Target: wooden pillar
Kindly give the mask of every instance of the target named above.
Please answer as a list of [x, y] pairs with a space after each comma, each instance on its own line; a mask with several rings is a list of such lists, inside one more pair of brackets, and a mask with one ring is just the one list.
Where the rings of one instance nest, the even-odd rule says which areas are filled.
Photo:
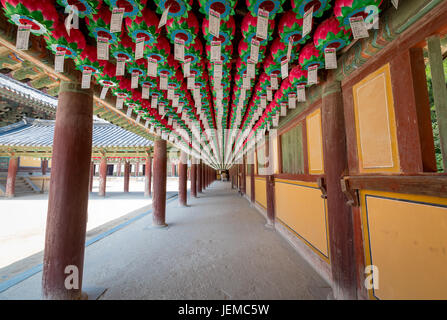
[[149, 154], [146, 159], [145, 168], [145, 191], [144, 195], [147, 197], [151, 197], [152, 195], [152, 158]]
[[124, 168], [124, 192], [127, 193], [129, 192], [129, 183], [130, 177], [131, 165], [129, 161], [125, 161]]
[[206, 166], [202, 161], [201, 166], [201, 176], [202, 190], [203, 192], [206, 188], [206, 186], [205, 179], [204, 179], [206, 168]]
[[94, 171], [94, 162], [92, 161], [90, 161], [90, 170], [89, 187], [89, 192], [92, 192], [93, 187]]
[[139, 175], [139, 169], [140, 165], [139, 160], [136, 162], [135, 171], [135, 177], [138, 177]]
[[18, 167], [18, 157], [14, 156], [9, 158], [8, 175], [7, 174], [6, 190], [5, 195], [7, 198], [11, 198], [15, 196], [15, 184]]
[[120, 177], [121, 175], [121, 164], [122, 166], [121, 158], [119, 158], [117, 172], [117, 176]]
[[174, 177], [175, 177], [175, 164], [173, 163], [171, 163], [171, 176]]
[[99, 190], [98, 195], [100, 196], [104, 196], [105, 198], [106, 190], [106, 186], [107, 166], [107, 159], [106, 155], [103, 155], [101, 158], [100, 166], [99, 171]]
[[255, 168], [254, 164], [250, 164], [250, 169], [251, 167], [250, 174], [250, 178], [251, 184], [250, 182], [251, 194], [251, 202], [254, 203], [255, 203]]
[[188, 166], [187, 161], [187, 156], [185, 152], [181, 150], [180, 160], [178, 166], [179, 164], [179, 205], [182, 206], [187, 206], [187, 170]]
[[202, 161], [200, 159], [199, 162], [197, 165], [197, 191], [198, 193], [202, 193], [202, 182], [201, 178], [202, 174], [202, 164], [201, 166]]
[[[42, 286], [42, 294], [44, 299], [80, 299], [81, 297], [87, 215], [89, 176], [91, 161], [93, 110], [93, 95], [91, 90], [81, 89], [81, 83], [62, 82], [60, 87], [54, 132], [51, 175], [50, 182], [43, 265]], [[70, 283], [73, 287], [66, 287], [66, 283]]]
[[[272, 227], [275, 223], [275, 213], [274, 206], [275, 208], [274, 197], [274, 177], [272, 173], [267, 171], [265, 175], [266, 180], [267, 214], [267, 225]], [[265, 138], [265, 164], [266, 172], [270, 164], [270, 154], [271, 150], [270, 145], [271, 141], [267, 131]]]
[[42, 159], [41, 162], [41, 171], [43, 176], [46, 175], [48, 167], [48, 160], [46, 159]]
[[441, 44], [439, 35], [435, 35], [427, 38], [429, 60], [431, 69], [433, 90], [434, 102], [436, 110], [437, 119], [439, 131], [440, 143], [443, 160], [444, 171], [447, 172], [447, 91], [443, 61], [443, 57], [441, 49]]
[[322, 118], [322, 127], [324, 158], [324, 168], [326, 175], [327, 205], [327, 209], [330, 249], [330, 255], [333, 284], [333, 291], [336, 299], [356, 299], [357, 295], [354, 252], [353, 227], [353, 222], [351, 208], [346, 204], [346, 200], [341, 188], [340, 178], [348, 171], [348, 166], [346, 140], [343, 105], [340, 82], [334, 81], [333, 83], [325, 85], [323, 89]]
[[167, 149], [166, 140], [158, 139], [154, 141], [154, 163], [153, 174], [154, 172], [153, 181], [153, 225], [161, 227], [168, 226], [165, 222], [166, 206], [166, 189], [167, 167]]
[[191, 180], [191, 196], [197, 198], [197, 164], [195, 159], [191, 157], [190, 182]]

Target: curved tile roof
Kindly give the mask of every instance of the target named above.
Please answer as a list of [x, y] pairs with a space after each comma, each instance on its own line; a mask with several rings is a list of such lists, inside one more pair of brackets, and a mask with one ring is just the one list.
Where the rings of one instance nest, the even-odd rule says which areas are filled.
[[[41, 147], [51, 147], [53, 142], [55, 120], [41, 120], [26, 118], [20, 122], [0, 128], [0, 146], [18, 146]], [[152, 146], [153, 142], [134, 133], [128, 131], [110, 123], [99, 120], [94, 120], [93, 125], [93, 147], [127, 147], [141, 147]]]

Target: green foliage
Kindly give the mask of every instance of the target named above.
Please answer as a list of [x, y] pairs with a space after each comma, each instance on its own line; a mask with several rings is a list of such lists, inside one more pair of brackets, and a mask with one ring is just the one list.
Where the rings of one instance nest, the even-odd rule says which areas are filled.
[[[431, 112], [432, 125], [433, 131], [435, 151], [436, 160], [437, 164], [438, 172], [443, 172], [443, 165], [441, 149], [440, 142], [440, 137], [435, 106], [434, 101], [432, 81], [431, 71], [430, 64], [427, 64], [426, 69], [426, 74], [429, 97]], [[447, 58], [444, 62], [444, 69], [447, 80]]]

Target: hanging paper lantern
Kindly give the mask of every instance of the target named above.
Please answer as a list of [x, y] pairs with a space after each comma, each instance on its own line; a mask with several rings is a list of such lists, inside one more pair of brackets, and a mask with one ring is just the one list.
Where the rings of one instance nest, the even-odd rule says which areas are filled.
[[367, 17], [374, 13], [374, 11], [369, 10], [368, 6], [376, 6], [378, 10], [376, 13], [378, 14], [380, 12], [379, 7], [384, 0], [336, 0], [334, 7], [334, 13], [336, 17], [339, 21], [342, 26], [348, 29], [350, 28], [350, 18], [352, 17], [361, 16], [366, 20]]
[[165, 63], [167, 58], [170, 54], [171, 47], [168, 41], [165, 37], [161, 36], [159, 36], [157, 41], [158, 42], [148, 48], [147, 51], [146, 57], [155, 59], [160, 63]]
[[288, 77], [291, 84], [295, 87], [299, 85], [306, 85], [307, 83], [307, 79], [308, 75], [307, 71], [302, 69], [300, 65], [298, 65], [291, 69]]
[[141, 17], [131, 18], [126, 18], [125, 21], [126, 27], [130, 37], [135, 43], [137, 39], [144, 37], [145, 39], [145, 45], [153, 45], [157, 42], [158, 32], [157, 32], [159, 21], [158, 16], [152, 11], [147, 8], [143, 9]]
[[313, 16], [316, 17], [321, 17], [324, 13], [326, 11], [331, 8], [331, 1], [329, 0], [291, 0], [291, 2], [292, 10], [299, 15], [300, 18], [304, 17], [305, 13], [313, 7]]
[[237, 1], [238, 0], [199, 0], [200, 7], [200, 11], [205, 15], [208, 17], [209, 13], [210, 8], [211, 9], [219, 13], [220, 15], [221, 20], [227, 21], [229, 17], [234, 15], [235, 14], [234, 9], [236, 5]]
[[119, 82], [123, 77], [119, 76], [118, 77], [114, 74], [116, 74], [116, 65], [108, 61], [105, 61], [103, 65], [104, 65], [101, 73], [96, 73], [95, 76], [96, 78], [98, 83], [102, 86], [106, 86], [113, 87], [117, 86]]
[[337, 51], [348, 45], [350, 41], [350, 32], [345, 29], [340, 27], [339, 22], [335, 17], [331, 17], [320, 24], [316, 30], [314, 36], [314, 42], [315, 46], [319, 51], [323, 53], [326, 48], [333, 48], [337, 49]]
[[199, 32], [199, 24], [197, 19], [193, 13], [189, 12], [186, 18], [175, 19], [177, 20], [172, 19], [168, 20], [166, 24], [166, 29], [171, 43], [174, 44], [176, 37], [184, 41], [186, 45], [190, 45], [195, 39]]
[[78, 13], [79, 17], [83, 18], [84, 17], [88, 17], [92, 15], [97, 13], [98, 8], [102, 5], [102, 0], [57, 0], [58, 3], [65, 8], [69, 7], [70, 6], [76, 6]]
[[263, 39], [256, 37], [257, 23], [257, 17], [252, 15], [253, 14], [248, 13], [244, 18], [242, 21], [241, 28], [242, 33], [244, 38], [245, 38], [246, 42], [251, 43], [251, 40], [254, 38], [260, 42], [260, 45], [264, 45], [263, 46], [267, 45], [270, 40], [272, 40], [272, 35], [274, 30], [275, 24], [275, 20], [269, 20], [268, 27], [268, 35], [267, 39]]
[[92, 15], [92, 17], [88, 19], [85, 19], [88, 28], [90, 32], [89, 35], [93, 37], [96, 40], [98, 40], [98, 36], [107, 38], [109, 40], [109, 44], [117, 44], [120, 40], [118, 36], [119, 33], [114, 33], [110, 32], [110, 28], [111, 18], [112, 14], [108, 7], [103, 5], [99, 9], [97, 14]]
[[74, 61], [77, 69], [82, 72], [85, 70], [91, 70], [93, 75], [99, 74], [103, 72], [104, 65], [103, 61], [97, 61], [97, 48], [92, 46], [87, 45], [84, 50], [83, 50], [75, 57]]
[[31, 25], [31, 33], [38, 36], [46, 34], [53, 31], [58, 21], [58, 14], [54, 6], [54, 2], [51, 0], [42, 0], [38, 1], [32, 0], [1, 0], [5, 14], [10, 22], [18, 26]]
[[123, 98], [130, 98], [132, 95], [133, 89], [132, 91], [131, 84], [131, 80], [127, 78], [122, 77], [119, 82], [118, 86], [112, 88], [112, 92], [115, 96]]
[[283, 12], [282, 8], [282, 4], [283, 4], [285, 0], [246, 0], [246, 4], [249, 11], [255, 16], [257, 16], [259, 8], [260, 8], [269, 12], [269, 19], [274, 19], [276, 14], [279, 13]]
[[292, 11], [287, 11], [282, 17], [279, 23], [278, 32], [280, 36], [283, 43], [287, 45], [291, 38], [293, 45], [303, 44], [310, 38], [309, 34], [302, 38], [303, 24], [303, 19], [298, 17], [297, 14]]
[[324, 57], [320, 52], [320, 51], [316, 49], [315, 45], [312, 43], [307, 43], [303, 48], [300, 53], [299, 58], [299, 63], [304, 70], [308, 70], [309, 67], [314, 65], [318, 65], [318, 68], [324, 68]]
[[[230, 44], [224, 47], [222, 47], [221, 52], [221, 61], [225, 64], [231, 61], [233, 51], [233, 47], [231, 43]], [[211, 47], [210, 45], [206, 45], [205, 50], [206, 48], [206, 52], [207, 58], [210, 62], [211, 60]]]
[[81, 51], [85, 49], [86, 43], [84, 36], [80, 30], [76, 29], [70, 30], [70, 35], [68, 35], [65, 26], [59, 23], [53, 31], [49, 35], [45, 36], [46, 43], [48, 48], [54, 53], [58, 51], [65, 51], [65, 58], [70, 58], [74, 59]]
[[265, 72], [268, 76], [275, 75], [277, 75], [275, 76], [281, 75], [281, 67], [280, 63], [276, 63], [271, 56], [268, 56], [264, 64], [264, 68]]
[[147, 2], [147, 0], [104, 0], [104, 1], [110, 8], [111, 11], [115, 8], [125, 8], [123, 17], [126, 18], [130, 18], [141, 17], [142, 15], [142, 11], [145, 7]]
[[159, 75], [162, 74], [168, 75], [168, 77], [171, 77], [175, 75], [176, 69], [178, 69], [180, 65], [179, 64], [173, 57], [172, 55], [169, 55], [165, 61], [164, 63], [160, 64], [159, 65], [157, 69]]
[[154, 0], [157, 5], [157, 7], [156, 12], [159, 14], [163, 14], [164, 10], [168, 8], [169, 8], [168, 19], [175, 19], [186, 18], [188, 14], [189, 10], [190, 12], [192, 8], [192, 0]]
[[211, 43], [211, 41], [221, 41], [222, 45], [222, 46], [230, 44], [232, 39], [234, 38], [236, 27], [235, 22], [233, 17], [228, 17], [230, 18], [226, 21], [221, 21], [221, 23], [219, 33], [219, 38], [214, 37], [209, 31], [209, 20], [205, 18], [203, 21], [202, 26], [202, 31], [207, 42], [207, 43]]
[[121, 37], [121, 41], [110, 47], [110, 52], [112, 56], [116, 59], [120, 58], [124, 58], [126, 62], [130, 62], [134, 60], [134, 49], [135, 45], [132, 41], [130, 37], [125, 33], [123, 33]]
[[[286, 60], [287, 58], [288, 49], [288, 45], [286, 45], [278, 38], [276, 38], [272, 44], [271, 47], [270, 51], [273, 58], [275, 62], [279, 62], [279, 63]], [[292, 62], [298, 57], [298, 53], [300, 46], [296, 45], [292, 47], [290, 62]]]

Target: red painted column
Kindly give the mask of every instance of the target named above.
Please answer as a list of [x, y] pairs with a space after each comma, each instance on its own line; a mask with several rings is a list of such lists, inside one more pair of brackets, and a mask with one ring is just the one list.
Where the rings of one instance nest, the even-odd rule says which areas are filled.
[[196, 160], [192, 158], [191, 161], [190, 177], [191, 185], [191, 196], [197, 198], [197, 165], [195, 162]]
[[124, 168], [124, 192], [127, 193], [129, 192], [129, 186], [130, 174], [131, 166], [129, 161], [125, 161]]
[[105, 198], [106, 190], [106, 185], [107, 165], [107, 159], [105, 155], [103, 155], [101, 159], [99, 171], [99, 190], [98, 195], [100, 196], [104, 196]]
[[356, 271], [354, 251], [353, 221], [351, 208], [347, 205], [346, 200], [341, 188], [340, 180], [348, 170], [346, 136], [343, 106], [343, 101], [339, 82], [336, 81], [331, 84], [323, 86], [322, 121], [322, 125], [324, 160], [324, 167], [326, 174], [327, 206], [331, 266], [333, 283], [333, 291], [335, 299], [357, 299]]
[[152, 195], [152, 157], [148, 155], [146, 159], [145, 168], [145, 191], [144, 195], [147, 197], [151, 197]]
[[94, 162], [92, 161], [90, 161], [90, 170], [89, 187], [89, 192], [92, 192], [93, 185], [94, 171]]
[[241, 169], [241, 192], [244, 196], [246, 193], [246, 165], [245, 156], [243, 156], [243, 163]]
[[136, 162], [135, 171], [135, 177], [138, 177], [139, 175], [139, 169], [140, 165], [139, 161]]
[[251, 184], [250, 182], [251, 194], [251, 201], [254, 205], [255, 201], [255, 168], [254, 164], [250, 164], [250, 169], [251, 167], [250, 174], [250, 178]]
[[[81, 89], [81, 83], [62, 82], [60, 87], [54, 132], [51, 175], [50, 182], [43, 265], [42, 286], [42, 294], [44, 299], [80, 299], [81, 297], [84, 256], [87, 216], [89, 177], [89, 171], [91, 163], [93, 109], [92, 90]], [[66, 287], [66, 282], [75, 287]]]
[[167, 167], [167, 151], [166, 140], [156, 139], [154, 145], [154, 160], [153, 169], [154, 173], [153, 182], [153, 225], [161, 227], [168, 226], [165, 222], [166, 206], [166, 189]]
[[11, 198], [15, 196], [15, 184], [18, 167], [18, 157], [12, 156], [9, 160], [8, 172], [6, 186], [6, 191], [5, 195], [7, 198]]
[[[267, 212], [267, 226], [272, 226], [275, 224], [274, 195], [274, 177], [271, 172], [267, 172], [266, 178]], [[270, 144], [270, 139], [267, 132], [265, 142], [265, 155], [268, 160], [270, 156], [270, 149], [271, 151]], [[271, 161], [266, 160], [265, 167], [268, 168]]]
[[41, 162], [41, 169], [42, 175], [46, 175], [48, 167], [48, 160], [46, 159], [42, 159]]
[[202, 193], [202, 179], [201, 181], [202, 171], [201, 160], [199, 160], [199, 163], [197, 165], [197, 191], [198, 193]]
[[206, 169], [206, 166], [202, 161], [201, 166], [201, 176], [202, 190], [203, 192], [206, 188], [206, 183], [204, 178]]
[[182, 151], [180, 156], [179, 167], [179, 205], [182, 206], [187, 206], [187, 167], [188, 169], [187, 158], [186, 153]]

